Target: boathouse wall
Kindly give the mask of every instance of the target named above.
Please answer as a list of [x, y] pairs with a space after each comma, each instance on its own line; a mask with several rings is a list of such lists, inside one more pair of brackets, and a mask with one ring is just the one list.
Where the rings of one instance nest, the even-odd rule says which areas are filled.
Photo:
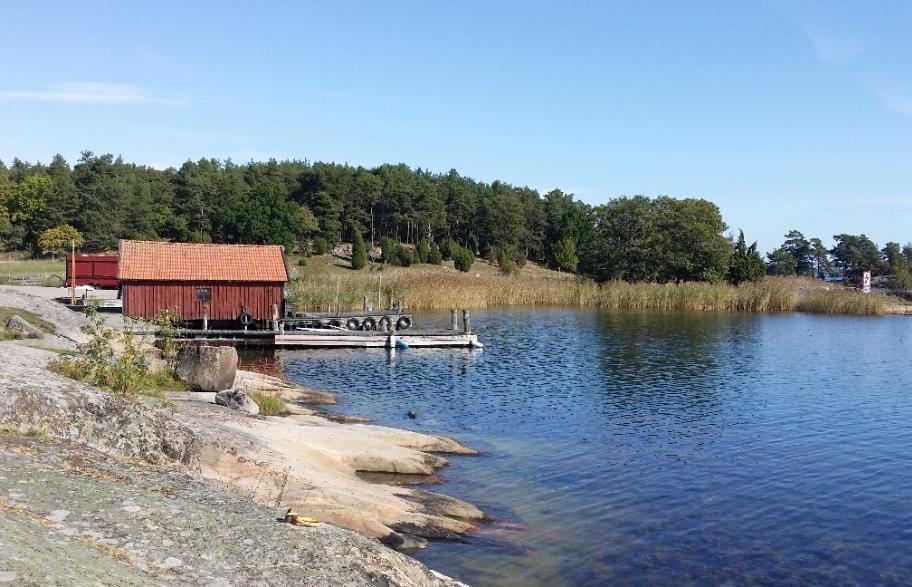
[[210, 320], [233, 320], [238, 318], [243, 310], [257, 320], [268, 320], [273, 318], [273, 306], [281, 313], [284, 284], [280, 282], [267, 283], [257, 282], [209, 282], [205, 281], [187, 282], [130, 281], [122, 283], [123, 315], [137, 318], [152, 319], [165, 309], [175, 309], [180, 320], [202, 320], [205, 316]]

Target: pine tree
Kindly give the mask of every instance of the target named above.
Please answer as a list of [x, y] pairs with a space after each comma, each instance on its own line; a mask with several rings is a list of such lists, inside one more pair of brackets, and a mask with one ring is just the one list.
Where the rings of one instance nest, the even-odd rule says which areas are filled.
[[439, 247], [436, 242], [432, 242], [428, 253], [427, 262], [428, 264], [437, 265], [442, 265], [442, 255]]
[[366, 255], [366, 247], [361, 232], [356, 227], [353, 231], [352, 257], [351, 262], [352, 269], [359, 270], [365, 267], [367, 262]]
[[423, 239], [418, 242], [416, 247], [416, 251], [415, 260], [418, 264], [428, 263], [428, 259], [430, 251], [429, 243]]

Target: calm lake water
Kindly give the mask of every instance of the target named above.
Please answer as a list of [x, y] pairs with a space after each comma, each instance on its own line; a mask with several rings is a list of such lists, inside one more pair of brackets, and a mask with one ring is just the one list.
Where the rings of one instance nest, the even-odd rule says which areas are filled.
[[[340, 411], [369, 417], [378, 423], [451, 435], [484, 452], [480, 457], [455, 457], [432, 489], [473, 501], [498, 520], [464, 543], [435, 543], [415, 556], [431, 567], [475, 585], [734, 584], [910, 584], [912, 570], [912, 319], [768, 315], [620, 313], [567, 309], [477, 311], [472, 317], [487, 347], [483, 350], [331, 351], [279, 352], [278, 356], [292, 380], [337, 392]], [[449, 313], [418, 316], [418, 324], [447, 324]], [[415, 421], [404, 417], [410, 409], [419, 415]]]

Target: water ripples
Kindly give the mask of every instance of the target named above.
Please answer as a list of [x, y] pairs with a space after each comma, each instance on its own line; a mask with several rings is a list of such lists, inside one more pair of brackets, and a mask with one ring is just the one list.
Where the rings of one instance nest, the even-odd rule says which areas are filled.
[[[482, 351], [411, 349], [405, 352], [328, 350], [279, 353], [279, 358], [291, 379], [339, 393], [339, 411], [370, 417], [378, 423], [453, 435], [483, 451], [482, 457], [456, 457], [440, 475], [445, 484], [431, 488], [470, 500], [500, 519], [464, 544], [435, 544], [417, 556], [431, 566], [477, 585], [557, 585], [730, 583], [901, 584], [911, 575], [912, 471], [908, 457], [912, 441], [912, 367], [912, 321], [901, 318], [848, 318], [799, 315], [718, 315], [597, 312], [592, 310], [540, 309], [481, 312], [472, 317], [487, 347]], [[449, 313], [419, 316], [419, 323], [448, 324]], [[418, 413], [418, 420], [405, 419], [409, 409]]]

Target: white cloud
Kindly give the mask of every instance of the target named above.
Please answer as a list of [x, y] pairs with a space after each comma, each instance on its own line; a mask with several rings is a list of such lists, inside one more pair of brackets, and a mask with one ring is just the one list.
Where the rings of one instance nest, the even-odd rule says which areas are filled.
[[888, 110], [901, 114], [912, 115], [912, 93], [911, 93], [895, 86], [874, 84], [869, 87], [879, 99], [884, 107]]
[[140, 104], [177, 105], [185, 103], [184, 99], [155, 96], [148, 93], [143, 89], [135, 86], [124, 84], [89, 82], [62, 82], [50, 86], [46, 89], [30, 90], [0, 89], [0, 100], [33, 101], [47, 101], [92, 104]]

